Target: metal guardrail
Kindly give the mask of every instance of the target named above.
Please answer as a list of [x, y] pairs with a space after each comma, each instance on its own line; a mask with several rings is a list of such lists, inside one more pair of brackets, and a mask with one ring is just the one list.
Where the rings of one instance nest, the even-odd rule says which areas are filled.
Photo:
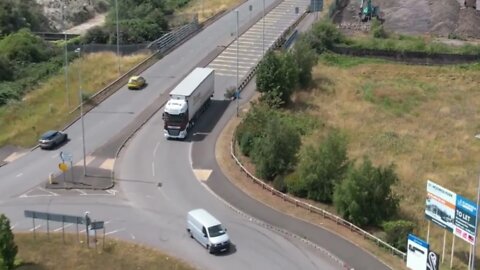
[[161, 53], [163, 53], [171, 48], [176, 44], [184, 39], [188, 36], [197, 31], [201, 26], [196, 19], [194, 21], [176, 29], [166, 34], [154, 41], [149, 44], [146, 48], [152, 48], [152, 47]]
[[34, 32], [32, 33], [38, 36], [47, 41], [52, 41], [61, 40], [65, 39], [65, 35], [67, 38], [67, 40], [80, 36], [79, 34], [66, 34], [62, 33], [46, 32]]
[[231, 156], [236, 163], [247, 176], [253, 180], [253, 182], [259, 185], [264, 189], [268, 190], [272, 194], [281, 198], [285, 201], [295, 205], [296, 207], [300, 207], [311, 212], [322, 216], [333, 221], [338, 225], [343, 226], [347, 228], [351, 231], [359, 234], [365, 238], [370, 240], [374, 242], [378, 245], [390, 251], [392, 255], [402, 258], [402, 260], [406, 260], [406, 253], [403, 252], [390, 245], [384, 241], [355, 225], [325, 210], [305, 202], [281, 192], [272, 187], [256, 177], [251, 173], [250, 173], [236, 156], [235, 143], [236, 143], [235, 138], [233, 136], [230, 147], [230, 152]]

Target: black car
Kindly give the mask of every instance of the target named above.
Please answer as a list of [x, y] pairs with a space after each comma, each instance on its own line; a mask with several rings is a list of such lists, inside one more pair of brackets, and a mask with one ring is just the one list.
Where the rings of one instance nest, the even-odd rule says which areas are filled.
[[67, 134], [60, 131], [51, 130], [46, 132], [41, 136], [39, 140], [39, 144], [42, 149], [50, 149], [63, 143], [68, 140], [68, 136]]

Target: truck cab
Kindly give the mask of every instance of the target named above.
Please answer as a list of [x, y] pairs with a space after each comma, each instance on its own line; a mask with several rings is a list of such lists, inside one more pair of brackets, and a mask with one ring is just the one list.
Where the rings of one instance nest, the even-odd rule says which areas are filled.
[[165, 109], [163, 114], [164, 126], [164, 136], [168, 138], [175, 138], [184, 139], [187, 134], [187, 129], [189, 128], [188, 109], [188, 105], [186, 100], [176, 99], [170, 99], [165, 106]]

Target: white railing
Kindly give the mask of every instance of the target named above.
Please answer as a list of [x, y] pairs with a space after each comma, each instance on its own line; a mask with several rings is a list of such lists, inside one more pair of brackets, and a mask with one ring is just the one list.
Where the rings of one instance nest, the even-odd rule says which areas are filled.
[[256, 177], [246, 169], [240, 161], [236, 156], [235, 145], [235, 138], [232, 138], [230, 148], [230, 153], [232, 157], [236, 163], [247, 176], [253, 180], [253, 182], [259, 185], [273, 194], [281, 198], [285, 201], [293, 204], [297, 207], [300, 207], [305, 209], [312, 213], [321, 215], [325, 218], [335, 221], [337, 225], [343, 226], [361, 235], [365, 238], [370, 240], [376, 243], [377, 245], [386, 249], [393, 255], [402, 258], [402, 260], [406, 260], [406, 253], [402, 252], [379, 238], [375, 236], [355, 225], [325, 210], [318, 207], [302, 201], [294, 197], [281, 192], [272, 187]]

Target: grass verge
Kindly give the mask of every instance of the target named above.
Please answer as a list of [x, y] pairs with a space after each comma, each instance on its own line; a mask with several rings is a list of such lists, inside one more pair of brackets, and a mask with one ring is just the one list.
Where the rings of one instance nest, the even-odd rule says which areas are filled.
[[[421, 237], [426, 237], [427, 223], [424, 217], [424, 207], [426, 195], [426, 180], [430, 179], [441, 185], [470, 199], [475, 198], [478, 159], [480, 161], [480, 142], [473, 137], [480, 131], [479, 119], [480, 94], [477, 90], [480, 79], [478, 75], [480, 64], [461, 65], [437, 67], [405, 65], [367, 58], [355, 58], [331, 54], [322, 56], [319, 64], [314, 71], [315, 89], [296, 94], [292, 108], [294, 113], [304, 113], [317, 118], [328, 127], [336, 127], [345, 131], [349, 139], [349, 158], [358, 159], [365, 155], [369, 156], [376, 165], [386, 165], [394, 163], [401, 182], [395, 189], [402, 196], [400, 217], [414, 221], [419, 225], [415, 233]], [[405, 269], [404, 263], [365, 239], [327, 220], [284, 202], [254, 184], [240, 172], [229, 156], [229, 144], [234, 128], [228, 127], [230, 135], [217, 143], [217, 157], [224, 173], [238, 186], [252, 197], [280, 211], [329, 229], [349, 239], [379, 257], [395, 269]], [[457, 239], [453, 259], [454, 269], [464, 269], [468, 262], [468, 244]], [[442, 255], [443, 230], [432, 224], [430, 232], [430, 243], [433, 250]], [[449, 265], [451, 257], [452, 233], [447, 234], [444, 265]], [[306, 143], [317, 143], [324, 129], [320, 129], [302, 139]], [[246, 158], [242, 160], [251, 172], [255, 171]], [[334, 213], [333, 206], [315, 204]]]
[[107, 238], [105, 241], [105, 248], [102, 250], [102, 240], [98, 240], [97, 249], [95, 247], [87, 248], [85, 244], [76, 243], [76, 236], [66, 234], [64, 245], [61, 234], [50, 234], [50, 239], [44, 234], [37, 234], [36, 240], [34, 240], [32, 234], [16, 234], [15, 239], [19, 252], [17, 256], [18, 265], [17, 269], [28, 270], [49, 269], [54, 270], [59, 269], [123, 269], [127, 270], [134, 269], [158, 269], [165, 270], [169, 269], [182, 270], [190, 270], [195, 268], [180, 260], [150, 248], [135, 244]]
[[[117, 59], [115, 53], [98, 53], [88, 54], [79, 59], [75, 59], [68, 67], [68, 92], [66, 91], [65, 74], [61, 71], [42, 82], [37, 88], [26, 95], [22, 101], [14, 102], [8, 104], [0, 107], [0, 131], [0, 146], [11, 144], [26, 147], [30, 147], [34, 145], [40, 134], [49, 129], [61, 129], [64, 125], [77, 116], [73, 114], [69, 114], [79, 103], [79, 74], [81, 75], [82, 87], [84, 95], [88, 96], [95, 93], [115, 80], [118, 76]], [[131, 68], [146, 58], [148, 54], [136, 54], [134, 55], [122, 57], [121, 62], [123, 72]]]
[[237, 5], [244, 1], [240, 0], [192, 0], [186, 7], [179, 12], [179, 14], [198, 14], [199, 22], [203, 22], [216, 14], [224, 11]]

